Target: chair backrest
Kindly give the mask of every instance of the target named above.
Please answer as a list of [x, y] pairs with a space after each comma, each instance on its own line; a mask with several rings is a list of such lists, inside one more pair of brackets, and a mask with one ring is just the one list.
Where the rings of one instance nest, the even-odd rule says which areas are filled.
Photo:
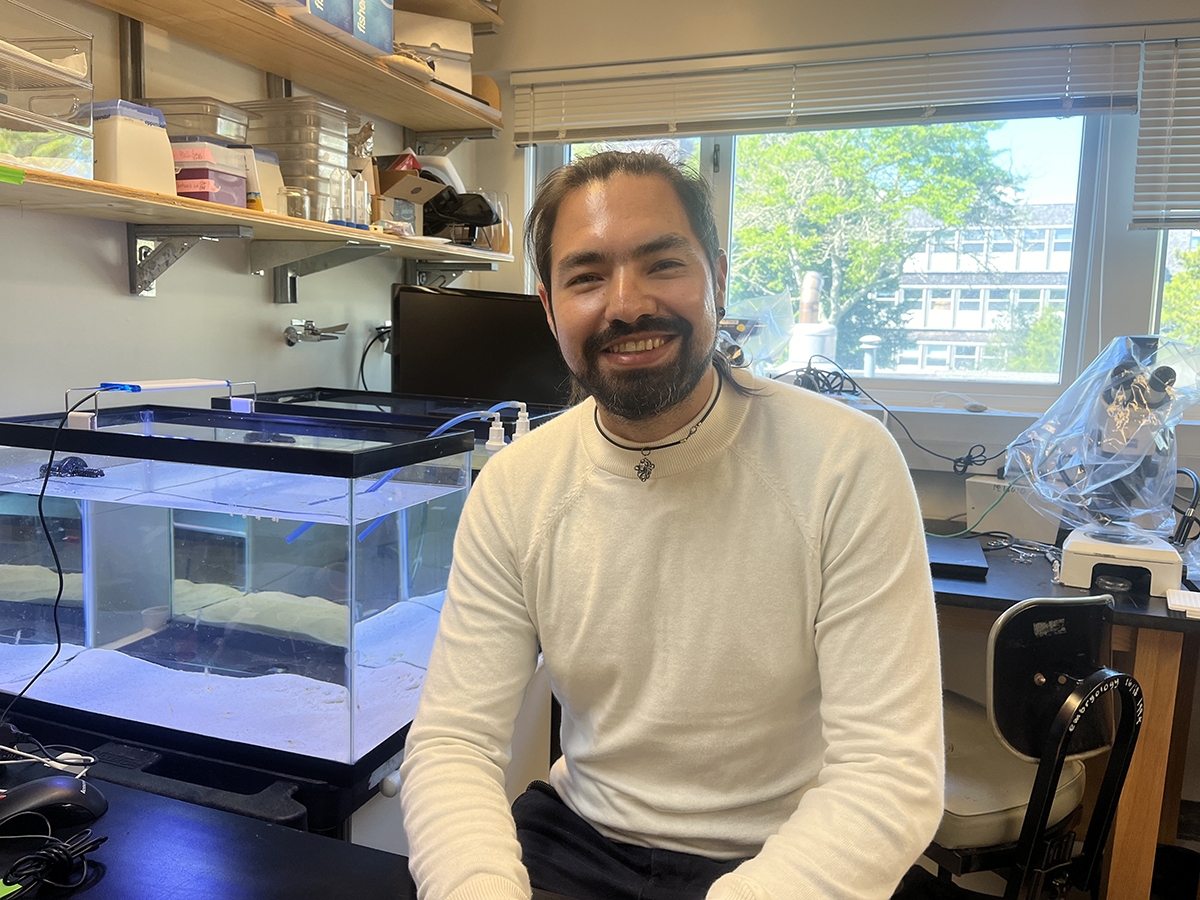
[[[998, 740], [1016, 755], [1034, 763], [1041, 758], [1053, 720], [1079, 682], [1107, 664], [1104, 636], [1105, 616], [1112, 602], [1111, 594], [1075, 598], [1032, 598], [1011, 606], [995, 621], [988, 639], [987, 698], [988, 716]], [[1078, 757], [1096, 754], [1111, 745], [1113, 734], [1112, 698], [1105, 694], [1104, 708], [1091, 710], [1070, 738], [1070, 757]]]

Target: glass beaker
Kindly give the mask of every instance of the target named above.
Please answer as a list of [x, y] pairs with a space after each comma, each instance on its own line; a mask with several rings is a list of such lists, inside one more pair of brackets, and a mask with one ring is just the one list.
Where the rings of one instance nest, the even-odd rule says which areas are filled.
[[286, 210], [286, 214], [291, 217], [306, 219], [310, 218], [310, 206], [311, 198], [310, 193], [307, 189], [290, 186], [284, 186], [278, 190], [279, 201], [276, 207], [281, 210]]

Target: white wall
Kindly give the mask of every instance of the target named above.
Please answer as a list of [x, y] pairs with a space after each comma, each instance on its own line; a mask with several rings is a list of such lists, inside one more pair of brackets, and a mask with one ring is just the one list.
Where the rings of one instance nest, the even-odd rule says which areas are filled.
[[[156, 298], [130, 297], [127, 286], [125, 227], [121, 224], [0, 209], [0, 269], [3, 273], [0, 308], [0, 414], [61, 410], [64, 388], [107, 381], [196, 376], [258, 381], [260, 389], [280, 389], [307, 385], [350, 386], [356, 377], [358, 359], [372, 326], [389, 318], [389, 287], [397, 273], [397, 261], [370, 260], [300, 279], [300, 303], [286, 306], [272, 303], [269, 279], [247, 274], [245, 242], [201, 243], [158, 281]], [[306, 343], [287, 348], [282, 335], [292, 316], [314, 319], [319, 326], [351, 322], [347, 337], [336, 342]], [[367, 378], [373, 387], [391, 383], [382, 352], [373, 349]], [[207, 406], [206, 396], [162, 398]]]
[[[129, 296], [123, 224], [0, 208], [0, 415], [61, 409], [64, 388], [107, 380], [202, 376], [256, 381], [262, 390], [312, 385], [353, 387], [360, 354], [374, 326], [390, 318], [390, 286], [399, 276], [399, 260], [371, 259], [302, 278], [298, 305], [272, 304], [269, 279], [248, 274], [246, 241], [199, 244], [159, 280], [155, 299]], [[146, 32], [146, 93], [158, 97], [210, 95], [232, 103], [265, 97], [265, 73], [147, 27]], [[39, 0], [38, 8], [94, 35], [94, 77], [97, 101], [119, 96], [117, 15], [80, 0]], [[320, 326], [351, 323], [345, 339], [287, 348], [282, 333], [293, 317], [312, 319]], [[377, 345], [368, 361], [367, 378], [372, 388], [390, 386], [390, 365]], [[402, 150], [400, 128], [377, 120], [377, 152]], [[473, 144], [464, 144], [452, 156], [468, 185], [475, 183]], [[207, 397], [163, 396], [162, 400], [207, 405]]]
[[476, 39], [476, 69], [496, 72], [786, 49], [828, 47], [840, 45], [958, 35], [1003, 34], [1018, 31], [1194, 21], [1200, 16], [1194, 0], [1014, 0], [995, 2], [952, 0], [843, 0], [836, 3], [808, 0], [760, 0], [732, 4], [724, 0], [634, 0], [505, 0], [501, 10], [505, 23], [499, 35]]

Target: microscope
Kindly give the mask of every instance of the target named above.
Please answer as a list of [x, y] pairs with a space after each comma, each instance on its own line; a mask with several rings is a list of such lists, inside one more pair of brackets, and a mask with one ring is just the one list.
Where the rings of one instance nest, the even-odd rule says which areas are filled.
[[1165, 538], [1176, 530], [1172, 504], [1176, 486], [1177, 456], [1174, 428], [1186, 409], [1199, 398], [1196, 380], [1196, 351], [1187, 345], [1157, 336], [1118, 337], [1043, 416], [1009, 446], [1009, 467], [1019, 469], [1035, 490], [1032, 506], [1075, 527], [1064, 542], [1059, 580], [1066, 585], [1091, 590], [1096, 576], [1107, 575], [1130, 579], [1137, 592], [1161, 597], [1182, 584], [1181, 548]]

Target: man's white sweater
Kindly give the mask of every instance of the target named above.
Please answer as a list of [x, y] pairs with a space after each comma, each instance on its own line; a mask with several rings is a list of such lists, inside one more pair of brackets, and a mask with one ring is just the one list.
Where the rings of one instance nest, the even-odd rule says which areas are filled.
[[815, 394], [738, 374], [760, 392], [748, 398], [725, 386], [712, 413], [686, 444], [650, 452], [654, 472], [645, 484], [634, 473], [642, 454], [615, 446], [598, 431], [590, 399], [489, 460], [470, 494], [458, 529], [447, 597], [417, 716], [407, 739], [402, 796], [413, 873], [422, 899], [527, 898], [531, 892], [502, 785], [513, 724], [540, 648], [563, 711], [562, 752], [550, 780], [568, 805], [612, 840], [724, 858], [753, 857], [712, 885], [710, 899], [883, 900], [931, 839], [942, 815], [943, 771], [940, 676], [933, 596], [916, 496], [898, 447], [877, 421]]

